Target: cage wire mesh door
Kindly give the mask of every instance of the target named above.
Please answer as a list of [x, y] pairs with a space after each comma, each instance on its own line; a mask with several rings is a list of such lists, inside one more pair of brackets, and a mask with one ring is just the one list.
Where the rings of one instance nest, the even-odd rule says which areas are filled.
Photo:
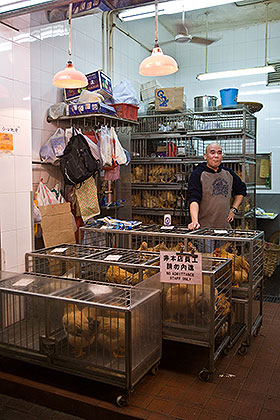
[[116, 400], [118, 404], [124, 403], [135, 384], [161, 359], [161, 335], [160, 294], [159, 290], [138, 289], [124, 286], [96, 283], [76, 282], [68, 279], [50, 278], [24, 274], [12, 276], [0, 283], [1, 314], [0, 337], [0, 353], [11, 358], [16, 358], [113, 385], [121, 389], [121, 393]]

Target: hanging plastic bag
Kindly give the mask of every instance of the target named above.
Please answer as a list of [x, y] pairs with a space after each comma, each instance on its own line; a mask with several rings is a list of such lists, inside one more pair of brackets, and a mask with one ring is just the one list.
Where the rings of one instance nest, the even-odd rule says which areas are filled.
[[51, 191], [43, 182], [42, 180], [41, 180], [38, 185], [37, 191], [36, 191], [35, 195], [36, 199], [38, 202], [38, 206], [43, 206], [50, 205], [59, 204], [59, 202], [56, 197], [56, 194]]
[[[83, 133], [83, 135], [87, 141], [90, 148], [91, 152], [95, 159], [99, 161], [100, 163], [101, 168], [103, 165], [102, 159], [100, 151], [100, 144], [98, 140], [95, 135], [95, 134], [90, 135], [90, 136], [85, 133]], [[93, 141], [93, 137], [97, 139], [95, 140], [98, 142]]]
[[99, 132], [100, 148], [100, 152], [103, 164], [103, 166], [112, 166], [113, 151], [112, 146], [113, 146], [112, 141], [111, 132], [108, 128], [107, 126], [102, 126]]
[[118, 85], [114, 86], [113, 91], [113, 97], [116, 103], [125, 103], [137, 105], [139, 104], [139, 100], [138, 100], [136, 92], [133, 87], [131, 83], [127, 80], [122, 80]]
[[66, 202], [64, 198], [61, 193], [60, 185], [58, 184], [57, 184], [52, 188], [51, 192], [53, 192], [56, 196], [56, 200], [57, 198], [58, 203], [62, 203]]
[[113, 158], [115, 161], [117, 165], [119, 165], [126, 164], [127, 160], [127, 158], [124, 150], [120, 143], [114, 127], [111, 127], [111, 136], [113, 140]]
[[120, 166], [115, 166], [113, 169], [109, 170], [105, 170], [104, 173], [104, 179], [107, 181], [111, 180], [112, 181], [116, 181], [114, 180], [120, 179]]
[[41, 213], [39, 209], [33, 201], [33, 215], [34, 223], [39, 223], [43, 220], [42, 219]]
[[63, 129], [59, 128], [56, 131], [41, 148], [40, 151], [40, 158], [42, 162], [46, 163], [50, 163], [56, 166], [60, 165], [59, 164], [59, 159], [63, 154], [65, 148], [64, 131]]

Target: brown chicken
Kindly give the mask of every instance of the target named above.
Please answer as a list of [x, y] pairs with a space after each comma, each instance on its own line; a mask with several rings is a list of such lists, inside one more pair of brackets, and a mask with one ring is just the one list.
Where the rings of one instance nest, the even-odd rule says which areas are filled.
[[76, 305], [72, 304], [68, 304], [65, 308], [64, 313], [62, 320], [63, 326], [68, 339], [69, 343], [73, 348], [75, 356], [78, 358], [82, 357], [85, 353], [85, 349], [90, 347], [94, 343], [98, 329], [99, 323], [96, 317], [96, 313], [95, 308], [85, 307], [80, 310]]

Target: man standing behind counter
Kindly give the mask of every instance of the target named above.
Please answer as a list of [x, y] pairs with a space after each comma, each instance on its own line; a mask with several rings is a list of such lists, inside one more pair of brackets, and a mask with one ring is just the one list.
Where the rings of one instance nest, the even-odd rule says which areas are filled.
[[[188, 226], [189, 229], [197, 229], [201, 227], [207, 227], [228, 229], [231, 228], [230, 222], [232, 222], [239, 206], [242, 202], [244, 196], [246, 196], [246, 185], [233, 170], [223, 167], [221, 164], [223, 157], [223, 152], [221, 146], [216, 143], [212, 143], [207, 146], [204, 156], [205, 163], [199, 164], [197, 168], [192, 172], [189, 180], [188, 191], [188, 196], [190, 207], [191, 222]], [[233, 204], [230, 208], [230, 200], [233, 193], [234, 199]]]

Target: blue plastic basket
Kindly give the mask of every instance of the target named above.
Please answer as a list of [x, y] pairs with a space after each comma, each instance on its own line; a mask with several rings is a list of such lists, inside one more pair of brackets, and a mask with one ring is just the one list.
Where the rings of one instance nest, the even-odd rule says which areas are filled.
[[221, 88], [220, 93], [222, 108], [236, 108], [237, 104], [238, 93], [238, 89], [234, 88], [225, 88], [227, 89], [222, 89]]

